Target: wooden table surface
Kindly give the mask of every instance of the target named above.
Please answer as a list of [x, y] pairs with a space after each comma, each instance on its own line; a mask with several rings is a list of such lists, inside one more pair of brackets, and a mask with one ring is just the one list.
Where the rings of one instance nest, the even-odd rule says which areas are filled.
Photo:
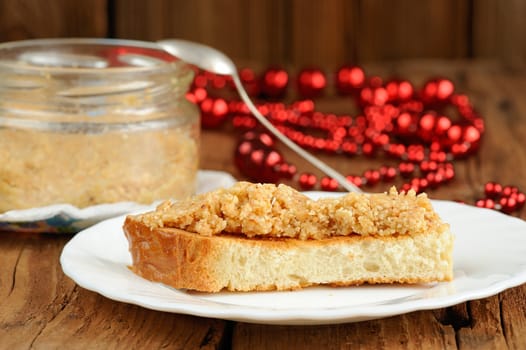
[[[526, 349], [526, 284], [491, 297], [437, 310], [416, 312], [388, 318], [357, 323], [317, 326], [276, 326], [242, 323], [160, 312], [111, 300], [78, 286], [62, 272], [58, 258], [64, 245], [72, 236], [2, 233], [0, 239], [0, 349], [97, 348], [104, 349], [154, 348], [314, 349], [358, 348], [365, 349], [457, 349]], [[448, 77], [456, 83], [458, 91], [466, 92], [485, 119], [487, 128], [482, 147], [476, 156], [455, 163], [457, 176], [453, 182], [429, 193], [432, 198], [462, 200], [471, 203], [482, 194], [484, 182], [491, 181], [515, 185], [526, 191], [526, 70], [509, 69], [493, 62], [412, 61], [365, 66], [367, 73], [388, 77], [395, 75], [408, 78], [417, 85], [434, 76]], [[236, 136], [225, 130], [203, 131], [201, 168], [229, 171], [238, 178], [242, 178], [232, 163]], [[323, 156], [325, 160], [344, 173], [357, 173], [387, 161], [379, 159], [346, 158]], [[327, 97], [318, 103], [318, 109], [343, 113], [354, 107], [348, 100]], [[316, 171], [282, 147], [282, 153], [302, 171]], [[384, 191], [387, 185], [379, 185], [369, 190]], [[517, 216], [526, 218], [525, 208]]]

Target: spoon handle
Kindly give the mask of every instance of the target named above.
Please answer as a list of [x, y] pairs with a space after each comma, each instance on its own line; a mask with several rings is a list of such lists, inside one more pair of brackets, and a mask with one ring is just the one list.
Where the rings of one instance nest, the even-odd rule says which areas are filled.
[[283, 134], [266, 118], [262, 115], [250, 99], [243, 86], [237, 73], [232, 75], [232, 78], [240, 96], [249, 109], [259, 122], [273, 134], [283, 143], [310, 163], [324, 173], [337, 181], [345, 189], [350, 192], [355, 192], [362, 193], [362, 190], [350, 182], [341, 174], [299, 146]]

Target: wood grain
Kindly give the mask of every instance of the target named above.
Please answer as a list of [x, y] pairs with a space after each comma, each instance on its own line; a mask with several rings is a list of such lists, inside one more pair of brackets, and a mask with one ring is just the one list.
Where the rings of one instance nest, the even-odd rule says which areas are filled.
[[494, 0], [471, 1], [467, 0], [428, 0], [424, 1], [406, 0], [393, 2], [386, 0], [370, 0], [288, 1], [196, 0], [191, 2], [181, 1], [155, 0], [148, 2], [141, 0], [115, 0], [115, 33], [118, 37], [151, 40], [170, 37], [178, 37], [205, 43], [225, 52], [237, 61], [256, 61], [266, 64], [327, 65], [332, 67], [348, 62], [360, 63], [412, 58], [460, 58], [483, 57], [501, 60], [517, 65], [524, 64], [526, 56], [526, 40], [521, 34], [525, 30], [521, 15], [525, 10], [524, 2], [517, 0], [502, 2]]
[[239, 323], [234, 327], [232, 349], [266, 349], [271, 348], [282, 349], [353, 349], [357, 348], [368, 349], [455, 349], [455, 334], [452, 327], [443, 325], [436, 320], [431, 312], [416, 312], [407, 315], [379, 320], [329, 326], [270, 326]]
[[33, 344], [37, 348], [58, 348], [63, 344], [73, 344], [78, 348], [111, 348], [117, 346], [123, 349], [130, 348], [147, 349], [170, 348], [184, 349], [197, 348], [215, 348], [220, 344], [225, 331], [226, 321], [208, 319], [153, 311], [112, 301], [94, 293], [82, 289], [77, 287], [70, 297], [69, 302], [51, 322], [47, 323]]
[[66, 0], [41, 1], [35, 0], [19, 0], [15, 1], [0, 0], [0, 41], [9, 41], [36, 38], [61, 37], [106, 37], [108, 28], [107, 0], [88, 0], [79, 2]]
[[61, 309], [62, 305], [67, 302], [67, 295], [74, 289], [74, 284], [65, 277], [58, 263], [58, 256], [64, 244], [64, 239], [34, 235], [25, 235], [3, 234], [0, 243], [0, 267], [1, 296], [0, 305], [0, 331], [1, 347], [8, 348], [30, 348], [48, 322], [50, 322]]
[[411, 0], [390, 1], [386, 0], [329, 0], [325, 1], [307, 0], [249, 0], [194, 0], [190, 2], [182, 0], [87, 0], [79, 3], [65, 0], [40, 1], [34, 0], [0, 0], [0, 41], [20, 40], [29, 38], [90, 36], [94, 37], [115, 36], [121, 38], [152, 40], [174, 37], [197, 41], [216, 47], [229, 55], [236, 61], [255, 61], [265, 64], [321, 65], [333, 67], [349, 62], [361, 63], [413, 58], [488, 58], [505, 62], [509, 67], [522, 68], [526, 63], [526, 37], [522, 34], [526, 29], [523, 15], [526, 11], [526, 3], [521, 0], [500, 1], [496, 0], [427, 0], [423, 1]]
[[189, 2], [185, 1], [156, 0], [148, 2], [140, 0], [115, 0], [115, 33], [116, 37], [146, 40], [157, 40], [165, 38], [181, 38], [199, 42], [216, 47], [237, 60], [261, 60], [265, 62], [279, 63], [286, 54], [285, 34], [283, 30], [284, 16], [282, 2], [278, 0], [264, 1], [220, 0], [222, 1], [202, 0]]
[[500, 1], [496, 0], [482, 0], [474, 3], [473, 10], [473, 53], [474, 57], [482, 57], [496, 59], [503, 62], [511, 68], [520, 69], [524, 68], [526, 61], [526, 36], [524, 36], [526, 29], [526, 24], [524, 20], [524, 15], [526, 12], [526, 2], [519, 0]]
[[400, 1], [375, 0], [371, 1], [360, 1], [358, 9], [358, 22], [356, 27], [357, 47], [357, 61], [377, 61], [399, 59], [403, 57], [422, 58], [457, 58], [466, 57], [468, 51], [470, 40], [468, 29], [469, 12], [466, 0], [457, 1], [453, 0], [443, 1], [444, 0], [416, 1], [406, 0]]
[[302, 66], [311, 65], [315, 66], [326, 65], [335, 67], [346, 62], [354, 61], [354, 48], [358, 42], [354, 30], [355, 24], [356, 2], [351, 2], [344, 0], [317, 1], [311, 2], [299, 0], [291, 1], [290, 15], [288, 19], [290, 32], [288, 44], [291, 52], [290, 59], [287, 63], [292, 63]]

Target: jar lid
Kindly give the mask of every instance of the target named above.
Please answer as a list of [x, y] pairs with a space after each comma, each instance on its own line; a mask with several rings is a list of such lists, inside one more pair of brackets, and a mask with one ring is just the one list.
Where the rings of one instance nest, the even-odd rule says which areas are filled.
[[0, 90], [4, 91], [7, 89], [13, 92], [32, 92], [45, 89], [46, 102], [60, 99], [61, 103], [68, 103], [64, 98], [73, 98], [72, 105], [93, 104], [92, 97], [140, 92], [150, 89], [159, 84], [163, 84], [178, 97], [185, 94], [193, 78], [194, 70], [185, 62], [167, 52], [155, 43], [129, 40], [81, 38], [60, 38], [56, 39], [40, 39], [9, 42], [0, 44]]
[[109, 72], [113, 71], [150, 69], [161, 68], [171, 64], [185, 65], [184, 63], [164, 50], [154, 43], [129, 40], [110, 39], [64, 38], [62, 39], [45, 39], [27, 40], [0, 44], [0, 66], [14, 67], [24, 69], [32, 69], [56, 71], [73, 70], [78, 73], [104, 69]]

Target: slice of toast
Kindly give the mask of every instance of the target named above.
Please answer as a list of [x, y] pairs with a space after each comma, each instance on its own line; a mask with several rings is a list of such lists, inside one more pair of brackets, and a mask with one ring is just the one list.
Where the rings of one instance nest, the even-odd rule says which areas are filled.
[[287, 187], [280, 186], [239, 183], [230, 189], [220, 190], [184, 201], [164, 203], [152, 212], [126, 218], [124, 230], [129, 242], [133, 261], [132, 270], [142, 277], [175, 287], [207, 292], [216, 292], [224, 289], [234, 291], [288, 290], [323, 284], [340, 286], [367, 283], [420, 283], [452, 280], [452, 264], [453, 235], [432, 209], [430, 202], [426, 196], [391, 192], [387, 194], [349, 194], [340, 198], [314, 201]]

